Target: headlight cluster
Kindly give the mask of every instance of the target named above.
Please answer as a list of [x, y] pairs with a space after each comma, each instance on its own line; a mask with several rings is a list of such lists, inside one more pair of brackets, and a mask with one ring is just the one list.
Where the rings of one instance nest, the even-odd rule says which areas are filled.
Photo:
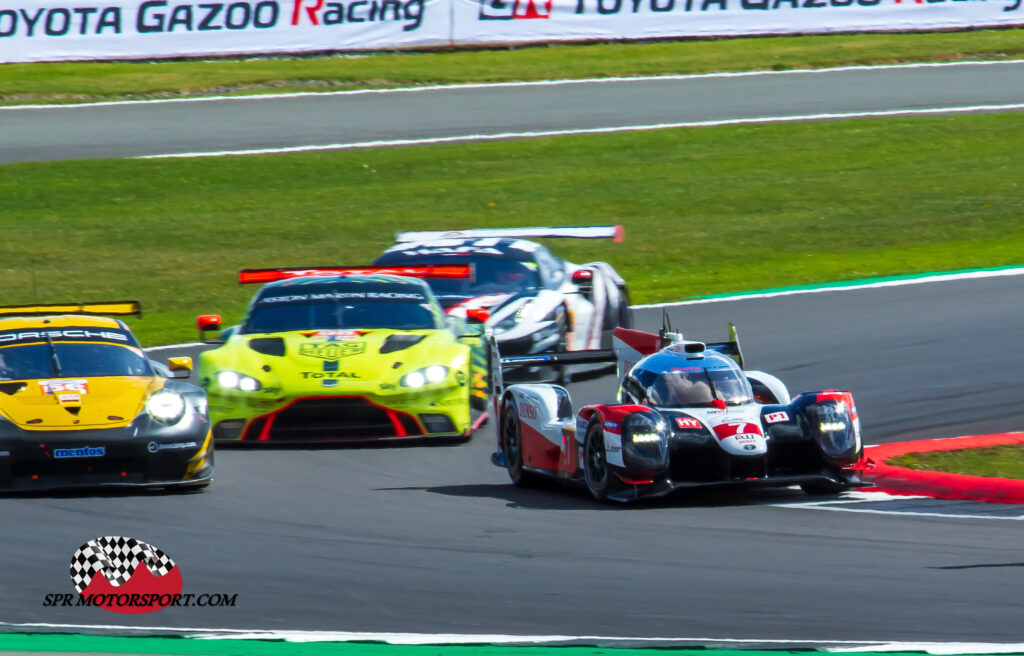
[[165, 389], [156, 392], [150, 396], [146, 403], [146, 409], [152, 418], [167, 424], [173, 424], [178, 422], [184, 414], [186, 406], [185, 401], [181, 394], [174, 391]]
[[635, 412], [626, 416], [622, 424], [622, 438], [624, 457], [627, 466], [635, 470], [650, 471], [661, 470], [667, 463], [668, 450], [667, 445], [668, 428], [661, 416], [650, 412]]
[[252, 392], [260, 390], [262, 386], [260, 382], [256, 379], [233, 371], [222, 371], [216, 374], [217, 381], [220, 386], [227, 389], [237, 389], [246, 392]]
[[403, 377], [399, 383], [403, 386], [413, 388], [418, 388], [428, 384], [437, 383], [442, 381], [448, 376], [448, 368], [441, 365], [431, 365], [431, 366], [411, 372]]
[[532, 299], [527, 299], [513, 312], [501, 320], [494, 324], [493, 329], [498, 332], [510, 330], [516, 327], [518, 323], [527, 318], [532, 305]]

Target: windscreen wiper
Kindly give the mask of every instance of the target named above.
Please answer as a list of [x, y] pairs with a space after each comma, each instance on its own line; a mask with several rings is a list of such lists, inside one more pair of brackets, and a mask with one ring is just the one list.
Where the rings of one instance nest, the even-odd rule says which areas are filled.
[[62, 371], [59, 357], [52, 339], [48, 331], [45, 332], [51, 355], [51, 360], [54, 366], [56, 376], [62, 376]]

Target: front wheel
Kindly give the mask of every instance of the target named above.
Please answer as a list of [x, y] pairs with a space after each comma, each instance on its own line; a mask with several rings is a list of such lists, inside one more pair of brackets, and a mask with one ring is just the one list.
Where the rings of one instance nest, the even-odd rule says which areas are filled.
[[508, 398], [503, 405], [501, 424], [501, 445], [507, 471], [512, 483], [518, 487], [528, 487], [531, 481], [531, 475], [524, 470], [522, 453], [523, 449], [521, 432], [519, 422], [517, 404], [513, 398]]
[[603, 430], [600, 422], [592, 421], [587, 430], [584, 447], [584, 472], [587, 489], [596, 500], [605, 502], [611, 489], [613, 473], [607, 461]]
[[[556, 319], [559, 331], [559, 340], [555, 350], [563, 352], [568, 351], [568, 314], [564, 307]], [[563, 385], [570, 381], [569, 365], [562, 364], [555, 367], [555, 377], [553, 381], [554, 384]]]
[[628, 329], [633, 327], [633, 322], [632, 311], [630, 307], [630, 301], [628, 292], [625, 286], [619, 288], [620, 294], [620, 303], [618, 311], [618, 326]]

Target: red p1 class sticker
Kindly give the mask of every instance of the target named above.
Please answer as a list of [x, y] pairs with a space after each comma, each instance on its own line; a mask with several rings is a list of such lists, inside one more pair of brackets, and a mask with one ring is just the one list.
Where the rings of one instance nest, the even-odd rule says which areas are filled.
[[770, 424], [784, 422], [789, 421], [789, 417], [787, 413], [783, 411], [769, 413], [764, 416], [765, 421]]
[[714, 426], [714, 431], [719, 440], [724, 440], [728, 438], [734, 438], [740, 441], [747, 441], [763, 436], [759, 427], [755, 424], [744, 421], [735, 421], [731, 422], [725, 422]]
[[183, 584], [180, 570], [166, 554], [154, 546], [130, 537], [106, 536], [94, 539], [82, 545], [73, 555], [70, 565], [70, 576], [77, 591], [93, 605], [112, 612], [131, 614], [153, 612], [171, 605], [181, 593]]

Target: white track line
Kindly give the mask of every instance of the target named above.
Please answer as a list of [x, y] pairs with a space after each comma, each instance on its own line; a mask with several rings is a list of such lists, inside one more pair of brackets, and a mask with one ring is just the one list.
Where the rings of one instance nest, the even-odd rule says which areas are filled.
[[603, 134], [683, 128], [829, 120], [990, 112], [1000, 112], [1024, 110], [1024, 102], [999, 105], [982, 105], [936, 108], [888, 110], [866, 112], [832, 113], [719, 120], [608, 127], [572, 130], [560, 130], [461, 135], [433, 138], [385, 140], [259, 149], [157, 154], [136, 157], [136, 159], [214, 157], [230, 156], [279, 154], [321, 151], [351, 150], [359, 149], [442, 144], [581, 135]]
[[1015, 276], [1024, 275], [1024, 267], [1012, 267], [1014, 268], [959, 272], [944, 274], [926, 274], [918, 277], [895, 280], [885, 280], [867, 283], [835, 284], [809, 288], [759, 292], [693, 300], [652, 304], [632, 305], [631, 308], [638, 309], [684, 306], [767, 298], [795, 295], [870, 289], [962, 280]]
[[[710, 303], [738, 301], [750, 299], [759, 299], [790, 295], [866, 289], [884, 287], [894, 287], [932, 282], [943, 282], [970, 279], [1020, 275], [1024, 274], [1024, 266], [1004, 269], [958, 272], [942, 274], [926, 274], [918, 277], [868, 283], [857, 283], [832, 285], [796, 290], [768, 291], [761, 293], [742, 294], [704, 299], [653, 304], [631, 305], [633, 309], [655, 308], [696, 305]], [[157, 346], [144, 348], [148, 351], [199, 346], [205, 345], [199, 342]]]
[[201, 342], [193, 342], [189, 343], [163, 345], [143, 348], [146, 351], [154, 351], [174, 349], [200, 346], [204, 346], [205, 344]]
[[895, 642], [859, 640], [825, 640], [675, 637], [648, 637], [569, 635], [450, 634], [316, 631], [218, 629], [210, 628], [154, 627], [119, 625], [63, 624], [47, 623], [12, 623], [0, 622], [0, 628], [42, 629], [169, 633], [197, 639], [270, 640], [283, 640], [289, 642], [330, 642], [375, 641], [406, 645], [469, 644], [530, 644], [598, 641], [604, 643], [632, 642], [637, 643], [740, 645], [819, 645], [827, 651], [925, 651], [936, 654], [1024, 653], [1024, 643], [981, 643]]
[[927, 62], [903, 64], [849, 66], [811, 69], [765, 70], [690, 74], [612, 77], [506, 82], [433, 85], [384, 89], [363, 89], [332, 91], [316, 91], [273, 94], [263, 94], [134, 100], [106, 101], [66, 104], [44, 104], [0, 106], [0, 111], [13, 111], [31, 109], [60, 109], [149, 104], [224, 101], [266, 100], [308, 97], [323, 97], [347, 95], [386, 94], [469, 89], [553, 86], [584, 84], [660, 81], [680, 81], [685, 80], [790, 75], [825, 74], [829, 73], [886, 70], [940, 68], [968, 66], [1024, 65], [1024, 60], [1002, 60], [995, 61]]

